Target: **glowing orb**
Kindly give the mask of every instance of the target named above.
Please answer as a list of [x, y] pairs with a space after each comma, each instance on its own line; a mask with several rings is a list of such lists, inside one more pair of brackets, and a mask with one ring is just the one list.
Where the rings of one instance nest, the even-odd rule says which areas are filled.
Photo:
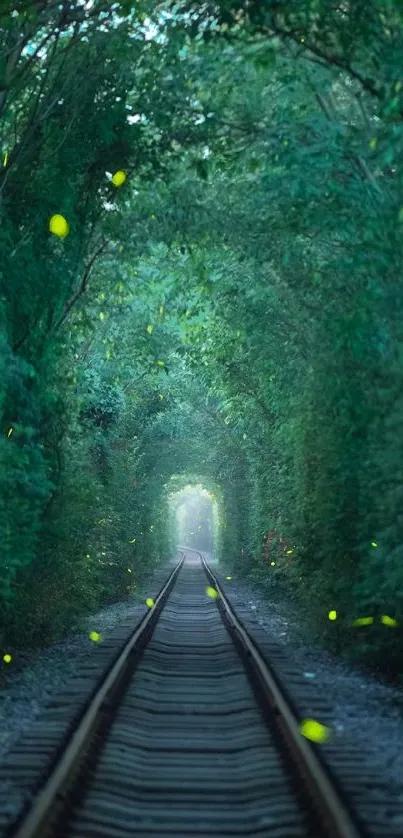
[[112, 179], [112, 183], [117, 187], [121, 186], [126, 181], [127, 177], [126, 173], [124, 171], [120, 170], [113, 175]]
[[307, 719], [303, 720], [300, 726], [300, 731], [304, 737], [314, 742], [323, 742], [327, 741], [330, 737], [330, 729], [313, 719]]
[[369, 617], [363, 617], [355, 619], [352, 624], [355, 627], [370, 625], [372, 625], [375, 619], [371, 616], [367, 616]]
[[63, 239], [69, 232], [69, 225], [67, 221], [63, 216], [59, 214], [55, 214], [50, 218], [49, 223], [49, 229], [51, 233]]
[[398, 624], [397, 620], [386, 615], [382, 615], [384, 616], [381, 616], [381, 623], [390, 627], [396, 627]]

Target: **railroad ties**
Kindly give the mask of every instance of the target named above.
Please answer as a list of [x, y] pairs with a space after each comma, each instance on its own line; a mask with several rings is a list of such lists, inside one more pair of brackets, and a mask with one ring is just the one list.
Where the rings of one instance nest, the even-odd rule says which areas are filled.
[[246, 835], [282, 837], [307, 835], [305, 818], [298, 805], [270, 732], [264, 723], [238, 653], [222, 621], [215, 602], [205, 594], [207, 581], [204, 569], [184, 566], [111, 727], [108, 740], [100, 755], [97, 768], [72, 816], [68, 833], [72, 838], [165, 835]]
[[[265, 838], [355, 838], [369, 834], [350, 811], [314, 749], [300, 734], [299, 723], [272, 673], [224, 595], [214, 575], [199, 555], [186, 552], [148, 613], [113, 659], [90, 700], [84, 701], [80, 718], [76, 717], [35, 794], [15, 823], [10, 822], [0, 836], [18, 838], [141, 838], [169, 836], [217, 838], [224, 836], [250, 836]], [[219, 593], [218, 598], [205, 593], [208, 585]], [[23, 773], [23, 750], [19, 762], [17, 769]], [[39, 725], [46, 729], [46, 712]]]

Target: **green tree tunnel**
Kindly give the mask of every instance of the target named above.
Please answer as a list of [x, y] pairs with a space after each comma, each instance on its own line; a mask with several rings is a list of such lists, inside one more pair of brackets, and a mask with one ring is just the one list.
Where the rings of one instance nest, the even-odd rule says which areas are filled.
[[[0, 648], [37, 645], [62, 634], [93, 607], [125, 597], [175, 547], [169, 503], [175, 493], [197, 484], [216, 496], [216, 519], [196, 535], [190, 547], [207, 550], [213, 544], [218, 559], [274, 596], [292, 596], [315, 634], [332, 647], [334, 630], [327, 613], [337, 607], [342, 648], [351, 657], [400, 676], [403, 649], [402, 426], [403, 329], [401, 279], [403, 228], [403, 149], [402, 6], [396, 0], [347, 3], [343, 11], [329, 0], [176, 2], [3, 0], [0, 12], [0, 503], [1, 569]], [[351, 628], [356, 618], [374, 616], [372, 627]]]

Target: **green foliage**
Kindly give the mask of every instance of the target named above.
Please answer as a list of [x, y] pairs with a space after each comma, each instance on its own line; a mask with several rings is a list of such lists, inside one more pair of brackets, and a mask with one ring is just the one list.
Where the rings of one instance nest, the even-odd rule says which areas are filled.
[[[167, 509], [171, 494], [194, 480], [215, 495], [220, 525], [216, 550], [224, 562], [275, 595], [291, 595], [327, 643], [342, 644], [351, 656], [380, 665], [387, 656], [395, 673], [401, 669], [403, 580], [400, 560], [402, 313], [400, 274], [402, 259], [402, 151], [401, 11], [395, 3], [351, 3], [342, 13], [332, 3], [307, 0], [284, 4], [222, 0], [201, 5], [185, 2], [156, 11], [149, 3], [121, 2], [118, 17], [113, 3], [64, 7], [21, 3], [2, 11], [3, 64], [0, 69], [1, 352], [0, 529], [3, 550], [2, 639], [18, 645], [21, 620], [29, 614], [32, 643], [62, 632], [90, 608], [127, 596], [173, 545]], [[63, 213], [71, 228], [64, 240], [49, 234], [48, 221], [53, 213]], [[371, 636], [351, 630], [351, 622], [369, 609], [376, 617]], [[109, 178], [118, 169], [128, 173], [124, 186], [116, 188]], [[336, 640], [327, 613], [331, 607], [340, 613]], [[382, 613], [398, 619], [397, 629], [381, 624]]]

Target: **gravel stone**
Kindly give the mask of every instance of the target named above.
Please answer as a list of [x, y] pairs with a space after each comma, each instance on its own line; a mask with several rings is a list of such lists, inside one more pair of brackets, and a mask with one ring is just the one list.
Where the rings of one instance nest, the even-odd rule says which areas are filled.
[[[380, 682], [377, 678], [339, 660], [335, 655], [307, 643], [298, 624], [298, 614], [292, 603], [286, 600], [263, 599], [261, 593], [249, 584], [232, 577], [230, 582], [225, 579], [225, 573], [213, 562], [220, 583], [229, 596], [233, 593], [237, 601], [250, 610], [252, 618], [275, 640], [286, 647], [288, 655], [295, 661], [295, 669], [321, 692], [332, 707], [334, 728], [350, 738], [352, 746], [364, 749], [376, 762], [377, 768], [387, 781], [394, 782], [403, 776], [403, 690]], [[144, 601], [145, 588], [129, 600], [109, 606], [84, 620], [84, 629], [43, 649], [31, 657], [20, 655], [18, 660], [24, 665], [14, 668], [12, 663], [3, 673], [0, 692], [0, 761], [24, 732], [75, 671], [78, 661], [91, 654], [91, 642], [88, 638], [88, 631], [95, 630], [105, 635], [121, 621], [129, 619]], [[171, 562], [155, 572], [152, 582], [147, 585], [147, 593], [155, 596], [172, 566]]]
[[298, 623], [298, 611], [289, 600], [263, 599], [261, 593], [252, 585], [233, 577], [231, 582], [226, 581], [225, 575], [215, 570], [223, 589], [230, 597], [232, 592], [237, 601], [251, 610], [251, 616], [271, 638], [286, 648], [289, 658], [294, 661], [295, 671], [311, 682], [324, 697], [332, 709], [333, 727], [351, 742], [352, 747], [364, 752], [387, 782], [394, 783], [403, 776], [403, 689], [384, 683], [375, 676], [361, 670], [356, 666], [343, 662], [330, 652], [308, 643]]
[[58, 641], [33, 654], [27, 654], [22, 651], [14, 656], [13, 663], [4, 668], [0, 683], [0, 762], [12, 748], [24, 730], [28, 729], [56, 694], [62, 690], [66, 680], [73, 676], [79, 663], [83, 658], [91, 656], [93, 643], [87, 635], [93, 630], [98, 632], [106, 639], [108, 632], [120, 623], [133, 617], [139, 621], [139, 606], [144, 605], [144, 598], [151, 593], [155, 598], [177, 560], [174, 560], [157, 569], [150, 582], [145, 585], [128, 600], [107, 606], [98, 612], [83, 619], [81, 629], [74, 632], [64, 640]]

